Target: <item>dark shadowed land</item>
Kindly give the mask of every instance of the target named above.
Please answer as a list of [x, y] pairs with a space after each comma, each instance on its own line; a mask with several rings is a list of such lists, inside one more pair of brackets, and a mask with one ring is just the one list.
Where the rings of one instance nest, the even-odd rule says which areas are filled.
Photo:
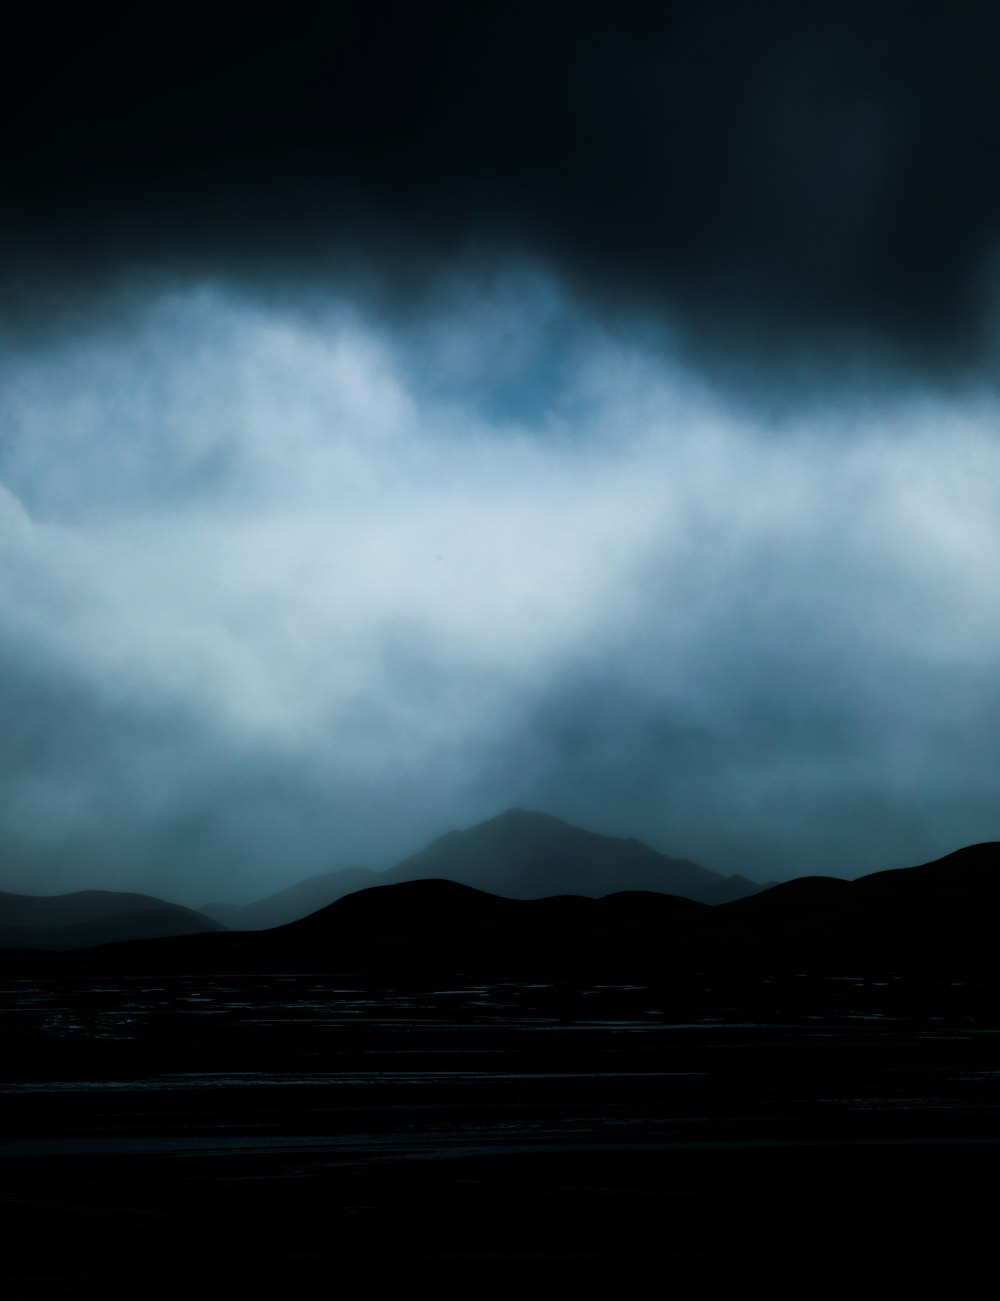
[[826, 877], [802, 877], [719, 906], [654, 891], [622, 890], [597, 898], [569, 893], [545, 898], [507, 898], [447, 879], [413, 880], [359, 890], [296, 922], [262, 931], [212, 930], [115, 943], [64, 953], [3, 952], [4, 968], [74, 975], [317, 971], [343, 970], [403, 973], [457, 971], [494, 975], [658, 976], [696, 969], [739, 970], [803, 968], [824, 972], [852, 969], [881, 980], [889, 973], [992, 973], [996, 961], [995, 928], [1000, 899], [999, 844], [972, 845], [927, 865], [872, 874], [852, 882]]
[[379, 884], [380, 880], [376, 873], [367, 868], [348, 868], [312, 876], [265, 897], [240, 905], [221, 900], [208, 902], [200, 911], [232, 929], [245, 930], [265, 929], [298, 920], [348, 894]]
[[215, 900], [197, 912], [151, 896], [118, 891], [91, 890], [51, 896], [0, 893], [0, 948], [70, 949], [117, 941], [231, 929], [242, 931], [268, 929], [300, 920], [345, 896], [375, 886], [430, 879], [444, 879], [510, 898], [537, 899], [563, 894], [597, 897], [620, 891], [653, 891], [717, 905], [758, 892], [766, 887], [739, 875], [723, 876], [690, 861], [663, 855], [636, 840], [595, 834], [543, 813], [512, 809], [470, 829], [451, 832], [387, 870], [349, 868], [315, 875], [245, 905]]
[[169, 936], [215, 932], [224, 928], [209, 916], [151, 896], [119, 891], [84, 890], [61, 895], [41, 896], [0, 892], [0, 949], [75, 949], [127, 939], [141, 940]]
[[445, 881], [416, 882], [367, 890], [272, 933], [196, 935], [66, 953], [7, 954], [2, 1129], [8, 1239], [1, 1267], [12, 1297], [398, 1297], [717, 1296], [735, 1287], [780, 1296], [875, 1295], [920, 1283], [964, 1293], [993, 1250], [992, 1200], [984, 1193], [1000, 1147], [1000, 966], [995, 945], [1000, 845], [980, 845], [929, 865], [843, 882], [807, 878], [719, 908], [651, 893], [509, 901]]

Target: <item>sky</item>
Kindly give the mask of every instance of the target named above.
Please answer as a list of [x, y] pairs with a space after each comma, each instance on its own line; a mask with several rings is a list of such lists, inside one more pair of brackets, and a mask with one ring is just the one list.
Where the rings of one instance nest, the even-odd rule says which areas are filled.
[[93, 887], [141, 889], [194, 904], [225, 894], [239, 902], [338, 866], [386, 867], [443, 833], [520, 805], [758, 880], [909, 865], [1000, 835], [1000, 168], [1000, 14], [992, 3], [522, 3], [494, 4], [113, 4], [60, 19], [15, 5], [0, 101], [5, 165], [0, 203], [0, 888], [42, 893]]

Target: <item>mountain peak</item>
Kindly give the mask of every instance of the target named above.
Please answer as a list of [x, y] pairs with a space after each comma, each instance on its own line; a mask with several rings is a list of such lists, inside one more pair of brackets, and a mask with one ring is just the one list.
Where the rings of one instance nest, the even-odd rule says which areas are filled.
[[722, 876], [688, 860], [668, 858], [637, 840], [604, 835], [582, 829], [548, 813], [514, 807], [468, 829], [448, 833], [381, 876], [386, 883], [437, 878], [451, 880], [510, 898], [530, 899], [563, 894], [578, 894], [596, 897], [628, 889], [691, 896], [723, 880]]
[[531, 810], [516, 806], [507, 809], [494, 817], [467, 829], [472, 832], [492, 826], [538, 826], [563, 827], [575, 830], [579, 829], [549, 813], [537, 810]]

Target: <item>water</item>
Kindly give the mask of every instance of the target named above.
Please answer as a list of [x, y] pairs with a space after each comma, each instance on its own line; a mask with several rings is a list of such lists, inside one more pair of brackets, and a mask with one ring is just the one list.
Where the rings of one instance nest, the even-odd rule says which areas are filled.
[[[9, 1051], [0, 1084], [0, 1154], [281, 1149], [455, 1152], [486, 1146], [637, 1141], [646, 1145], [738, 1140], [784, 1142], [793, 1130], [801, 1141], [922, 1141], [949, 1133], [964, 1141], [973, 1134], [991, 1142], [1000, 1128], [1000, 1039], [997, 1026], [973, 1016], [897, 1015], [863, 1000], [864, 981], [846, 975], [811, 984], [812, 1002], [803, 1008], [758, 993], [782, 976], [761, 976], [756, 999], [743, 986], [723, 989], [717, 976], [671, 986], [499, 980], [391, 982], [291, 974], [273, 977], [198, 977], [6, 981], [0, 988], [0, 1017]], [[793, 993], [802, 977], [791, 972], [784, 981]]]
[[725, 1295], [736, 1286], [782, 1295], [822, 1295], [826, 1281], [841, 1295], [879, 1268], [898, 1286], [904, 1242], [917, 1281], [926, 1284], [935, 1252], [952, 1290], [965, 1291], [960, 1271], [992, 1237], [992, 1205], [976, 1191], [993, 1175], [1000, 1141], [1000, 1027], [989, 990], [774, 971], [688, 974], [649, 984], [468, 978], [456, 973], [410, 982], [347, 974], [8, 981], [0, 982], [0, 1158], [8, 1245], [0, 1269], [8, 1295], [23, 1297], [324, 1296], [386, 1297], [455, 1296], [660, 1295], [665, 1277], [684, 1296]]

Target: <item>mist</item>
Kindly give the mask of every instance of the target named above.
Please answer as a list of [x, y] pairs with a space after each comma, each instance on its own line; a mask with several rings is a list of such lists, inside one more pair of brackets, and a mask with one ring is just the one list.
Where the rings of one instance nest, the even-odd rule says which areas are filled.
[[638, 836], [668, 853], [765, 880], [816, 871], [845, 875], [928, 859], [963, 844], [996, 837], [996, 567], [1000, 546], [996, 396], [979, 385], [922, 387], [858, 370], [832, 401], [824, 384], [780, 414], [695, 366], [658, 319], [602, 320], [545, 266], [518, 263], [491, 277], [455, 279], [421, 313], [389, 312], [336, 286], [279, 294], [220, 279], [127, 284], [41, 335], [11, 333], [0, 372], [1, 713], [0, 824], [4, 888], [41, 893], [93, 886], [139, 888], [198, 903], [213, 893], [247, 899], [312, 873], [357, 864], [384, 868], [453, 826], [466, 826], [513, 805], [543, 809], [598, 831]]
[[197, 906], [213, 895], [241, 901], [338, 866], [387, 867], [439, 834], [520, 805], [758, 880], [913, 864], [999, 834], [996, 809], [998, 301], [1000, 90], [993, 4], [796, 3], [468, 5], [194, 6], [176, 5], [12, 17], [0, 120], [6, 166], [0, 249], [0, 887], [37, 893], [97, 886], [144, 889]]

